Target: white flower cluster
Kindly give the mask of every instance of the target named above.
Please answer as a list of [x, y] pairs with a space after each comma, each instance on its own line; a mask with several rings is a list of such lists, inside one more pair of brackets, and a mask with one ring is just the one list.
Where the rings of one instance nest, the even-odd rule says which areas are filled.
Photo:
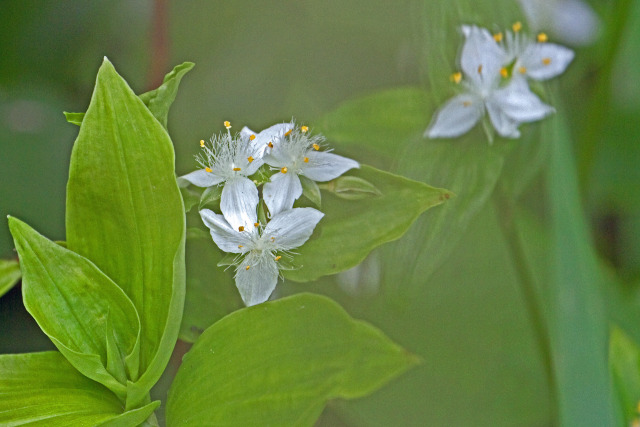
[[[221, 215], [209, 209], [201, 209], [200, 214], [214, 241], [221, 250], [237, 255], [234, 261], [236, 268], [235, 281], [243, 300], [248, 307], [267, 300], [275, 288], [282, 265], [280, 261], [283, 255], [290, 258], [290, 251], [305, 243], [324, 214], [313, 208], [293, 208], [294, 201], [302, 195], [301, 175], [313, 181], [321, 182], [335, 179], [350, 169], [360, 167], [356, 161], [323, 150], [324, 139], [321, 135], [311, 136], [307, 126], [296, 127], [295, 123], [277, 124], [257, 134], [245, 127], [238, 135], [231, 135], [229, 122], [224, 122], [228, 132], [213, 137], [210, 144], [201, 143], [203, 150], [198, 160], [202, 168], [182, 177], [198, 187], [223, 186], [220, 201]], [[257, 182], [250, 179], [264, 164], [263, 171], [274, 172], [269, 181], [262, 184], [262, 196], [269, 213], [263, 218], [270, 218], [265, 225], [260, 222], [258, 214], [260, 194]]]
[[[562, 74], [574, 57], [573, 51], [565, 47], [548, 42], [547, 34], [539, 33], [535, 38], [523, 33], [521, 23], [517, 22], [512, 27], [512, 31], [508, 31], [492, 34], [486, 29], [475, 26], [463, 26], [462, 31], [465, 39], [460, 58], [461, 71], [453, 74], [450, 79], [463, 89], [461, 93], [449, 100], [438, 112], [424, 135], [430, 138], [448, 138], [460, 136], [468, 131], [487, 114], [492, 125], [500, 136], [517, 139], [520, 135], [518, 128], [520, 124], [537, 121], [554, 112], [552, 107], [544, 103], [529, 89], [529, 80], [544, 81]], [[492, 134], [488, 131], [490, 141]]]

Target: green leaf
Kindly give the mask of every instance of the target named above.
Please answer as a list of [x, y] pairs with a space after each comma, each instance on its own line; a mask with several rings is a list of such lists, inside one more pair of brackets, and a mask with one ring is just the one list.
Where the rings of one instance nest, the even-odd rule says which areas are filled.
[[303, 195], [308, 199], [315, 205], [320, 208], [321, 206], [321, 194], [320, 189], [317, 183], [303, 175], [299, 175], [300, 180], [303, 191]]
[[640, 348], [627, 336], [620, 329], [613, 327], [611, 333], [611, 337], [609, 347], [609, 359], [613, 380], [620, 404], [625, 420], [624, 425], [633, 425], [632, 423], [640, 418], [638, 410], [638, 405], [640, 401]]
[[353, 176], [341, 176], [327, 183], [323, 188], [335, 194], [340, 198], [350, 200], [356, 200], [383, 195], [372, 183], [360, 178]]
[[81, 113], [63, 112], [68, 123], [74, 124], [78, 126], [80, 126], [81, 125], [85, 115], [85, 113]]
[[[43, 330], [73, 366], [86, 376], [106, 386], [124, 400], [126, 392], [126, 378], [136, 381], [138, 372], [140, 321], [132, 303], [123, 291], [87, 259], [45, 238], [23, 222], [10, 217], [9, 225], [20, 258], [23, 275], [23, 294], [25, 306]], [[108, 351], [109, 343], [112, 350]]]
[[345, 200], [328, 193], [323, 202], [324, 217], [316, 228], [310, 240], [297, 250], [293, 262], [302, 268], [285, 272], [285, 277], [297, 281], [311, 281], [325, 275], [332, 274], [348, 269], [360, 263], [371, 250], [387, 242], [397, 239], [402, 236], [421, 213], [430, 208], [442, 203], [453, 194], [443, 189], [439, 189], [367, 166], [362, 166], [361, 169], [350, 171], [351, 175], [370, 182], [381, 192], [381, 196], [357, 200]]
[[[149, 417], [159, 402], [152, 403], [135, 411], [123, 413], [123, 405], [115, 395], [106, 388], [82, 375], [58, 352], [44, 352], [38, 353], [11, 355], [0, 355], [0, 424], [10, 426], [19, 425], [48, 426], [57, 427], [99, 425], [137, 425]], [[130, 420], [125, 424], [114, 422], [121, 419]]]
[[196, 65], [190, 62], [186, 62], [177, 66], [169, 73], [164, 77], [162, 85], [151, 91], [141, 94], [140, 98], [166, 130], [167, 127], [167, 119], [169, 110], [171, 105], [175, 99], [182, 77]]
[[201, 196], [199, 200], [199, 209], [202, 209], [206, 207], [213, 208], [219, 208], [222, 191], [222, 186], [217, 186], [208, 187], [203, 191]]
[[135, 384], [130, 384], [128, 403], [134, 406], [141, 402], [163, 372], [177, 338], [184, 299], [184, 244], [185, 226], [184, 209], [174, 173], [174, 154], [171, 141], [165, 130], [106, 59], [99, 71], [93, 96], [72, 152], [69, 180], [67, 190], [67, 244], [69, 249], [88, 258], [125, 291], [138, 311], [141, 323], [140, 362], [140, 377]]
[[328, 399], [361, 397], [374, 391], [418, 362], [417, 358], [389, 340], [382, 332], [366, 323], [354, 320], [340, 307], [328, 298], [310, 294], [300, 294], [295, 296], [244, 309], [231, 314], [207, 329], [185, 357], [170, 390], [167, 406], [167, 423], [172, 426], [209, 425], [228, 426], [261, 425], [266, 426], [313, 425]]
[[20, 267], [18, 262], [14, 260], [0, 260], [0, 297], [6, 293], [10, 290], [20, 281], [21, 277], [21, 272]]

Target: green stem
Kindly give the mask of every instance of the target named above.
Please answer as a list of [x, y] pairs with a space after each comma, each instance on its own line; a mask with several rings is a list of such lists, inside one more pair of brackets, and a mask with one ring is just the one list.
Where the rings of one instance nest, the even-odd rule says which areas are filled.
[[523, 297], [523, 300], [533, 327], [534, 337], [542, 356], [550, 393], [550, 398], [553, 419], [557, 419], [558, 411], [555, 396], [556, 385], [550, 339], [547, 323], [544, 316], [533, 273], [528, 262], [526, 253], [519, 233], [513, 222], [514, 201], [506, 193], [504, 186], [498, 184], [493, 198], [496, 208], [499, 224], [510, 253]]

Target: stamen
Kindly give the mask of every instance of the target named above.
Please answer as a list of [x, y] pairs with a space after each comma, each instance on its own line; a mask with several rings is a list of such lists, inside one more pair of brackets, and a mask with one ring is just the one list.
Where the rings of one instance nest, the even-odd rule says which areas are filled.
[[248, 271], [250, 268], [250, 266], [248, 265], [244, 268]]
[[302, 132], [305, 133], [310, 129], [306, 126], [302, 126], [301, 129]]
[[461, 82], [462, 77], [462, 73], [460, 72], [455, 72], [457, 73], [453, 73], [450, 77], [450, 80], [455, 83], [458, 84]]
[[303, 160], [303, 162], [307, 163], [309, 162], [309, 158], [308, 157], [304, 157]]
[[275, 241], [275, 237], [271, 237], [271, 241]]
[[312, 146], [317, 152], [320, 148], [320, 146], [319, 145], [314, 143]]
[[226, 128], [226, 129], [230, 129], [231, 127], [231, 125], [229, 121], [224, 121], [224, 123], [223, 123]]
[[522, 27], [522, 23], [520, 21], [516, 21], [512, 26], [513, 31], [517, 33], [517, 32], [521, 31]]
[[544, 43], [548, 41], [548, 36], [543, 32], [542, 32], [537, 35], [537, 41], [541, 43]]
[[257, 222], [255, 223], [254, 224], [254, 225], [256, 228], [260, 226], [260, 224], [261, 223]]
[[280, 173], [286, 174], [288, 172], [288, 168], [286, 167], [282, 167], [280, 171], [282, 172]]
[[200, 147], [205, 147], [205, 142], [204, 140], [200, 140]]
[[212, 169], [208, 167], [205, 167], [205, 171], [209, 173], [213, 172], [212, 171]]
[[250, 162], [248, 163], [252, 163], [255, 159], [251, 156], [250, 156], [246, 159]]
[[508, 76], [508, 70], [504, 67], [500, 69], [500, 73], [503, 78], [507, 78]]
[[255, 140], [256, 136], [257, 135], [252, 134], [249, 138], [251, 141]]
[[464, 107], [468, 107], [472, 104], [471, 101], [463, 101], [463, 105]]
[[245, 227], [243, 226], [239, 226], [238, 229], [239, 232], [243, 232], [245, 229]]
[[527, 71], [526, 67], [522, 66], [521, 65], [518, 69], [518, 70], [521, 74], [525, 74]]
[[494, 40], [499, 43], [500, 42], [503, 40], [503, 34], [504, 33], [500, 32], [493, 35]]
[[241, 168], [239, 167], [235, 167], [234, 166], [233, 171], [241, 171]]
[[550, 65], [551, 61], [551, 58], [543, 58], [542, 61], [543, 65], [547, 66]]
[[267, 143], [267, 145], [269, 148], [273, 148], [273, 144], [271, 141]]
[[276, 262], [280, 260], [282, 257], [283, 256], [278, 255], [280, 256], [276, 256], [275, 259]]
[[238, 245], [238, 247], [240, 250], [243, 246], [244, 245]]
[[483, 66], [481, 65], [479, 65], [477, 70], [478, 74], [481, 74], [482, 72]]
[[284, 135], [285, 136], [289, 136], [291, 134], [292, 130], [293, 129], [288, 130]]

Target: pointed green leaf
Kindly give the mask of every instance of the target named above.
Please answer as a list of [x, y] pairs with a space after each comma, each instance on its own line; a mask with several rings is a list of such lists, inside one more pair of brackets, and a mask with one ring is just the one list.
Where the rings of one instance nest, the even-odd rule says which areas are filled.
[[[0, 355], [0, 419], [0, 424], [4, 426], [28, 425], [54, 427], [101, 425], [123, 425], [130, 426], [137, 425], [146, 419], [157, 406], [159, 402], [153, 403], [131, 413], [123, 413], [123, 405], [115, 395], [106, 388], [82, 375], [58, 352], [36, 353], [12, 355]], [[109, 424], [109, 420], [130, 419], [128, 424]]]
[[75, 124], [75, 125], [79, 126], [81, 125], [85, 115], [85, 113], [64, 112], [65, 117], [68, 123]]
[[221, 195], [222, 193], [222, 186], [211, 186], [213, 187], [208, 187], [203, 191], [201, 196], [199, 200], [199, 209], [202, 209], [208, 206], [211, 210], [215, 208], [219, 209]]
[[18, 262], [14, 260], [0, 260], [0, 297], [6, 293], [10, 290], [19, 282], [21, 278], [21, 274], [20, 267]]
[[231, 314], [207, 329], [185, 357], [170, 390], [167, 406], [167, 423], [173, 426], [209, 425], [228, 426], [262, 425], [267, 426], [312, 425], [329, 399], [361, 397], [372, 392], [417, 363], [417, 358], [389, 340], [382, 332], [368, 324], [354, 320], [340, 307], [328, 298], [309, 294], [302, 294], [244, 309]]
[[129, 403], [137, 405], [160, 376], [168, 361], [178, 333], [184, 298], [184, 243], [185, 223], [182, 199], [175, 179], [173, 146], [165, 130], [106, 59], [99, 71], [94, 93], [73, 149], [67, 191], [67, 244], [70, 249], [90, 259], [122, 288], [132, 301], [140, 316], [142, 330], [140, 345], [140, 378], [136, 384], [131, 384], [129, 392], [136, 394]]
[[166, 130], [167, 124], [168, 113], [171, 105], [175, 99], [182, 77], [196, 65], [190, 62], [186, 62], [182, 64], [174, 67], [172, 71], [166, 75], [161, 86], [151, 91], [141, 94], [140, 98]]
[[299, 175], [299, 176], [303, 191], [303, 195], [311, 201], [315, 205], [319, 208], [321, 207], [321, 192], [319, 187], [317, 183], [303, 175]]
[[625, 421], [623, 425], [631, 426], [635, 420], [640, 419], [640, 415], [638, 411], [638, 405], [640, 401], [640, 348], [621, 330], [613, 326], [609, 347], [609, 361], [614, 384], [617, 393], [618, 402], [622, 409]]
[[297, 250], [293, 262], [301, 268], [285, 272], [285, 277], [297, 281], [312, 281], [324, 275], [333, 274], [350, 268], [360, 263], [371, 250], [387, 242], [397, 239], [402, 236], [422, 212], [447, 200], [453, 194], [446, 190], [439, 189], [367, 166], [362, 166], [361, 169], [351, 171], [349, 175], [369, 181], [381, 192], [380, 196], [357, 200], [344, 200], [328, 192], [324, 198], [323, 209], [325, 215], [316, 228], [310, 240]]
[[[140, 323], [135, 308], [124, 292], [87, 259], [60, 246], [39, 234], [26, 224], [10, 216], [9, 225], [20, 258], [23, 275], [23, 294], [25, 306], [40, 326], [71, 364], [88, 377], [105, 385], [121, 398], [125, 397], [126, 379], [137, 380]], [[110, 343], [112, 350], [107, 351]]]

